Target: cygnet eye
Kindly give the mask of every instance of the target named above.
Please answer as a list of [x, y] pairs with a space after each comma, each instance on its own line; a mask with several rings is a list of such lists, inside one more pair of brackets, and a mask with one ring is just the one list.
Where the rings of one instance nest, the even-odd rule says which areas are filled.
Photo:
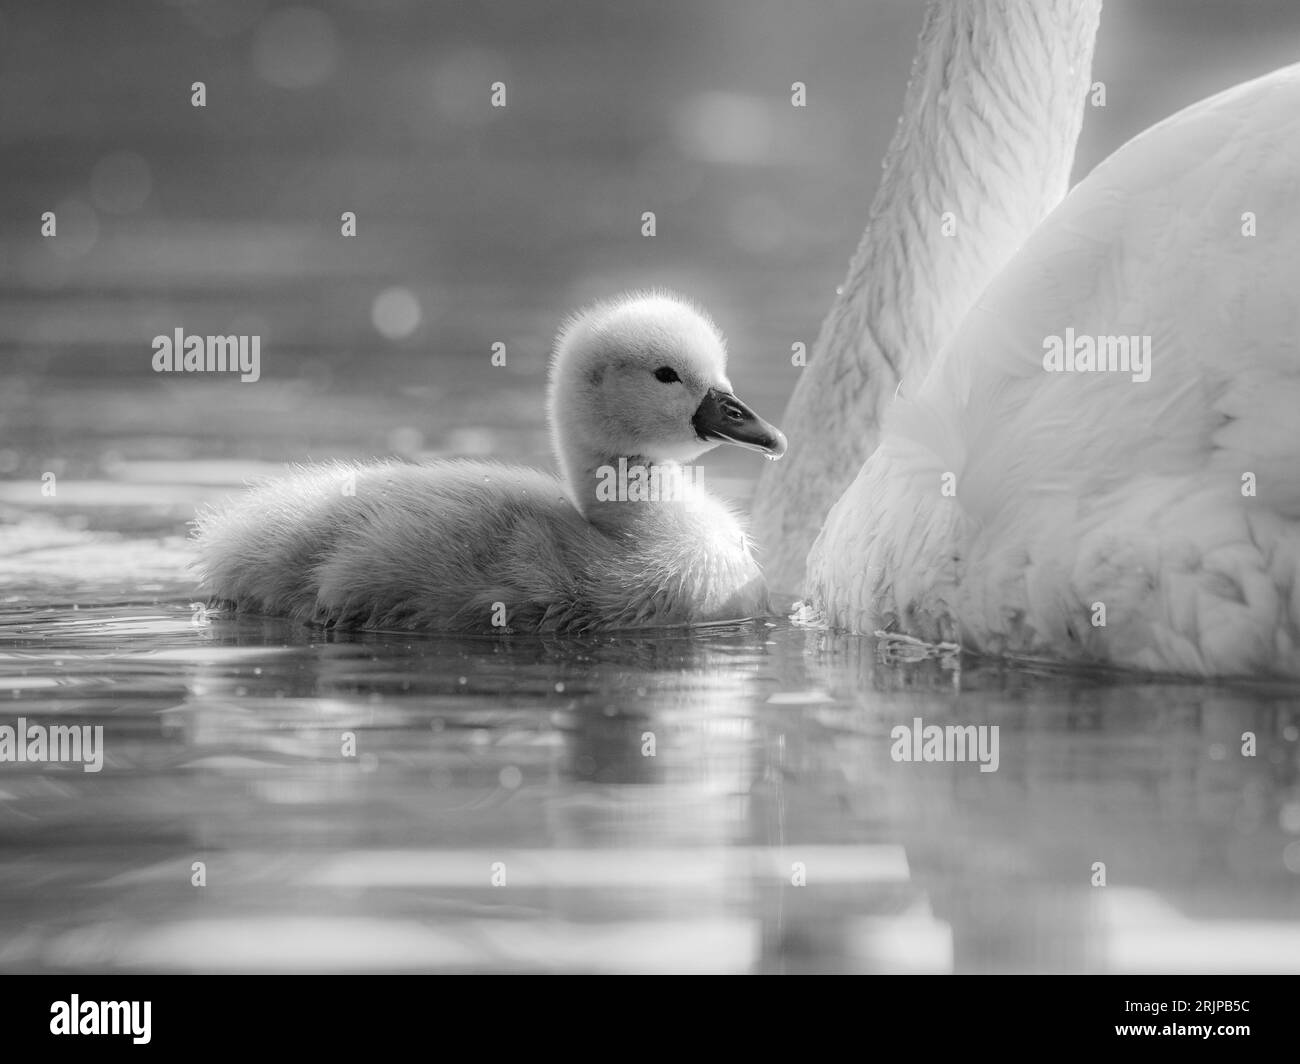
[[659, 381], [663, 383], [668, 383], [679, 382], [680, 378], [677, 372], [671, 367], [664, 366], [654, 371], [654, 377]]

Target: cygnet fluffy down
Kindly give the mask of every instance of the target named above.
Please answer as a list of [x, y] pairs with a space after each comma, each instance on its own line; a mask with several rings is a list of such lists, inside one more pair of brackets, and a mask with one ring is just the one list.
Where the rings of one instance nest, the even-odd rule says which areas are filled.
[[764, 579], [736, 514], [699, 485], [691, 462], [720, 443], [735, 443], [780, 458], [786, 438], [736, 398], [726, 372], [725, 343], [711, 320], [691, 303], [669, 293], [634, 294], [592, 307], [569, 319], [557, 337], [550, 369], [548, 413], [560, 475], [484, 461], [341, 463], [301, 468], [286, 477], [263, 483], [225, 507], [201, 512], [195, 525], [203, 590], [218, 604], [345, 628], [569, 632], [712, 623], [756, 617], [769, 611]]

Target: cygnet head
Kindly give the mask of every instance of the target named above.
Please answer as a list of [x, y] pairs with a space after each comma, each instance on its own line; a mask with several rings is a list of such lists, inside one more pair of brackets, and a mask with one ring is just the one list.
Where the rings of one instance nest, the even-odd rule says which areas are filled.
[[551, 366], [548, 405], [554, 447], [564, 475], [579, 501], [585, 494], [578, 481], [589, 471], [622, 457], [643, 459], [651, 463], [688, 462], [723, 442], [753, 448], [778, 459], [787, 450], [784, 434], [763, 420], [736, 397], [726, 373], [726, 344], [710, 317], [685, 299], [665, 292], [636, 293], [590, 307], [567, 320], [557, 339]]

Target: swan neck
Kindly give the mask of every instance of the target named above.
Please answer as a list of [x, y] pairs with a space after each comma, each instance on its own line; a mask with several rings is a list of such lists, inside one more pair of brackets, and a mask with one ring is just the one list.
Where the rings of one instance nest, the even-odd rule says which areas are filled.
[[928, 7], [899, 126], [885, 160], [883, 179], [840, 301], [871, 324], [878, 385], [871, 398], [877, 414], [899, 383], [926, 371], [978, 296], [1066, 192], [1085, 105], [1101, 0], [936, 0]]
[[901, 386], [903, 392], [929, 368], [984, 289], [1065, 194], [1086, 101], [1101, 0], [933, 0], [927, 8], [903, 110], [861, 241], [781, 422], [793, 445], [788, 460], [765, 469], [755, 499], [755, 526], [774, 586], [793, 590], [801, 586], [806, 555], [832, 504], [841, 496], [878, 444], [880, 420]]

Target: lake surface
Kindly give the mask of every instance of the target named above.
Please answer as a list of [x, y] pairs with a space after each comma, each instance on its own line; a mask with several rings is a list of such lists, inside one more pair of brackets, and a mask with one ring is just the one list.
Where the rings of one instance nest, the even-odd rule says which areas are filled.
[[[283, 971], [287, 970], [873, 972], [1295, 970], [1300, 967], [1300, 713], [1295, 690], [1149, 682], [943, 662], [882, 661], [872, 642], [767, 622], [700, 632], [557, 641], [322, 633], [274, 619], [205, 615], [190, 608], [187, 581], [161, 572], [180, 558], [180, 545], [123, 541], [111, 546], [30, 546], [29, 573], [60, 557], [102, 575], [87, 583], [54, 573], [30, 586], [9, 580], [0, 622], [0, 723], [103, 725], [103, 766], [4, 764], [0, 786], [0, 970]], [[999, 727], [998, 766], [894, 761], [891, 729], [914, 721]], [[1258, 736], [1258, 756], [1240, 756], [1245, 732]], [[1103, 861], [1106, 886], [1091, 885]]]
[[[705, 971], [709, 972], [1300, 971], [1300, 691], [1283, 685], [1208, 685], [883, 655], [873, 641], [802, 629], [781, 618], [729, 628], [562, 641], [339, 633], [197, 610], [185, 528], [197, 507], [289, 462], [331, 457], [481, 455], [540, 464], [548, 451], [541, 402], [551, 335], [569, 309], [627, 286], [663, 284], [698, 295], [729, 333], [737, 391], [775, 421], [793, 384], [790, 344], [811, 341], [855, 244], [902, 95], [919, 18], [916, 5], [828, 3], [813, 20], [776, 3], [570, 5], [563, 18], [504, 3], [484, 12], [388, 0], [329, 4], [287, 29], [266, 4], [9, 5], [0, 21], [0, 94], [6, 155], [0, 259], [0, 723], [103, 727], [103, 766], [0, 762], [0, 971]], [[1300, 15], [1280, 3], [1108, 5], [1096, 67], [1111, 102], [1087, 117], [1079, 164], [1084, 171], [1133, 132], [1201, 95], [1294, 58]], [[153, 373], [151, 338], [177, 329], [262, 336], [258, 383]], [[998, 766], [895, 761], [893, 729], [922, 724], [998, 728]], [[746, 506], [760, 461], [738, 451], [708, 458], [709, 486]], [[481, 86], [501, 77], [512, 95], [504, 114], [488, 111]], [[814, 106], [792, 115], [788, 84], [804, 75]], [[57, 242], [37, 236], [42, 211], [59, 214]], [[642, 211], [658, 211], [659, 235], [640, 236]], [[190, 84], [203, 79], [209, 106], [190, 107]], [[339, 216], [357, 212], [358, 236], [342, 238]]]

